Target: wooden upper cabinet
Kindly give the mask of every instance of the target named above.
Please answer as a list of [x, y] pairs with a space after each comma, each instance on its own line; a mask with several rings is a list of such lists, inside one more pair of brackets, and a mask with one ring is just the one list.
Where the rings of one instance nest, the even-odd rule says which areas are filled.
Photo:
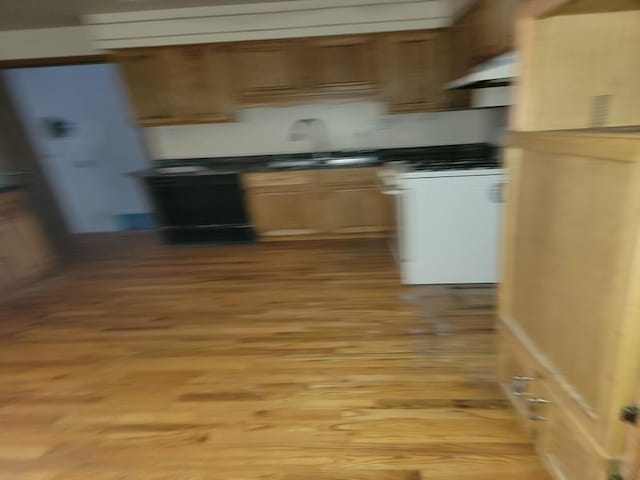
[[366, 94], [375, 92], [378, 84], [377, 80], [375, 60], [375, 38], [371, 35], [353, 36], [321, 37], [307, 40], [305, 57], [307, 74], [305, 83], [314, 94], [348, 93], [353, 94]]
[[428, 31], [393, 33], [385, 35], [380, 52], [385, 88], [385, 96], [391, 112], [429, 111], [443, 108], [446, 102], [446, 93], [443, 87], [448, 77], [448, 68], [446, 43], [447, 35], [440, 31]]
[[258, 104], [280, 103], [302, 92], [302, 61], [299, 42], [289, 41], [262, 41], [241, 43], [233, 46], [233, 67], [235, 88], [239, 101], [245, 105]]
[[513, 48], [513, 33], [517, 0], [481, 0], [480, 5], [480, 9], [482, 57], [491, 57], [505, 52]]
[[167, 79], [176, 116], [184, 122], [192, 123], [229, 121], [233, 119], [234, 104], [229, 73], [230, 61], [228, 47], [224, 46], [203, 44], [186, 46], [168, 47], [166, 54], [170, 61]]
[[138, 48], [118, 51], [115, 56], [128, 92], [128, 96], [138, 122], [143, 125], [170, 122], [174, 115], [168, 83], [169, 71], [169, 60], [166, 48]]
[[[470, 67], [469, 44], [469, 31], [468, 24], [462, 19], [452, 25], [449, 31], [450, 40], [449, 57], [449, 72], [448, 81], [456, 80], [466, 75]], [[453, 108], [468, 108], [471, 103], [471, 90], [467, 89], [460, 89], [448, 91], [447, 96], [449, 100], [449, 106]]]

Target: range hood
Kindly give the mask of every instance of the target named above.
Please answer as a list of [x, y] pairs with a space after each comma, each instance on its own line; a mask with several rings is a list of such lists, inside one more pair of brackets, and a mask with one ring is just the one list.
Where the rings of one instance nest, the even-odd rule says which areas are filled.
[[516, 57], [514, 52], [509, 52], [498, 56], [479, 66], [472, 70], [468, 75], [451, 82], [447, 86], [448, 89], [474, 89], [496, 87], [503, 87], [511, 84], [511, 80], [516, 74]]

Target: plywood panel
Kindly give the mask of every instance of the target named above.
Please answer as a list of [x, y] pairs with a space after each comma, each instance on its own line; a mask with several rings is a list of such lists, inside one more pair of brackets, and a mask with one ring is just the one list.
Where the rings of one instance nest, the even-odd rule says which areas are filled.
[[531, 109], [523, 127], [528, 130], [542, 130], [633, 125], [640, 125], [640, 56], [632, 45], [640, 45], [640, 10], [622, 12], [552, 17], [536, 21], [528, 40], [526, 56], [531, 55], [526, 71], [529, 75], [523, 80], [524, 94]]
[[230, 70], [231, 65], [228, 47], [224, 46], [206, 44], [177, 47], [167, 47], [165, 51], [172, 67], [167, 71], [167, 80], [171, 89], [171, 94], [175, 108], [175, 115], [184, 121], [201, 122], [230, 121], [233, 117], [234, 101], [231, 85]]
[[[549, 358], [577, 390], [590, 407], [597, 411], [603, 400], [597, 383], [592, 379], [603, 374], [606, 331], [619, 321], [625, 288], [624, 258], [631, 253], [624, 222], [631, 186], [631, 171], [627, 164], [566, 156], [559, 161], [551, 155], [527, 151], [523, 156], [521, 189], [519, 201], [519, 217], [516, 236], [515, 295], [514, 316], [533, 341], [542, 347]], [[567, 349], [567, 337], [572, 339], [571, 349]]]
[[[640, 169], [640, 135], [598, 133], [531, 133], [513, 134], [507, 157], [518, 162], [508, 162], [509, 170], [518, 177], [516, 199], [509, 192], [505, 234], [505, 259], [500, 311], [503, 323], [540, 366], [548, 378], [550, 387], [571, 413], [586, 438], [589, 448], [598, 453], [599, 458], [620, 458], [624, 450], [624, 428], [618, 419], [619, 409], [632, 400], [639, 359], [640, 330], [637, 321], [640, 310], [640, 276], [636, 273], [640, 267]], [[566, 442], [560, 438], [555, 448], [560, 449]], [[570, 462], [567, 468], [573, 469], [576, 465]]]
[[276, 103], [302, 92], [303, 65], [300, 50], [300, 44], [292, 41], [266, 41], [264, 42], [250, 42], [234, 45], [233, 70], [234, 85], [240, 101], [247, 104]]
[[380, 53], [385, 84], [385, 96], [391, 112], [423, 111], [442, 109], [446, 101], [444, 86], [449, 74], [449, 60], [447, 47], [450, 37], [447, 32], [429, 31], [422, 32], [396, 33], [385, 35]]
[[326, 231], [336, 234], [349, 233], [383, 232], [389, 229], [390, 223], [391, 210], [387, 198], [375, 187], [336, 187], [325, 192], [321, 198]]
[[264, 237], [279, 236], [288, 236], [311, 235], [319, 232], [317, 219], [316, 204], [314, 197], [314, 193], [306, 190], [294, 191], [283, 190], [270, 192], [254, 193], [249, 198], [252, 219], [259, 234]]
[[372, 35], [364, 36], [357, 36], [322, 37], [308, 40], [306, 49], [307, 81], [309, 87], [316, 94], [343, 92], [353, 94], [374, 94], [378, 83], [375, 62], [376, 37]]
[[152, 123], [170, 121], [175, 114], [175, 107], [172, 102], [172, 97], [168, 83], [170, 61], [167, 55], [167, 50], [162, 48], [139, 48], [119, 51], [115, 56], [128, 91], [130, 101], [139, 123]]

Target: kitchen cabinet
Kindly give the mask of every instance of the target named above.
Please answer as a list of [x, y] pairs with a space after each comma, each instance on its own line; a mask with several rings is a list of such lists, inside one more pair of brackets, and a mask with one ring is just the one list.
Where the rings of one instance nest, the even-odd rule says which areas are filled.
[[[497, 55], [513, 50], [516, 8], [519, 0], [479, 0], [472, 4], [458, 16], [450, 28], [451, 40], [451, 46], [449, 52], [451, 59], [451, 80], [462, 77], [475, 67]], [[468, 100], [468, 94], [453, 92], [453, 106], [458, 106]]]
[[[470, 48], [471, 41], [470, 30], [467, 15], [459, 17], [458, 21], [451, 26], [448, 33], [450, 37], [450, 52], [449, 73], [448, 82], [456, 80], [466, 75], [471, 67]], [[453, 108], [468, 108], [471, 103], [471, 89], [448, 90], [449, 106]]]
[[33, 214], [29, 209], [23, 192], [17, 191], [0, 192], [0, 289], [7, 289], [36, 278], [53, 265], [53, 259], [50, 249], [38, 224]]
[[[511, 134], [505, 155], [509, 177], [503, 239], [502, 280], [499, 288], [500, 364], [501, 381], [526, 419], [534, 424], [539, 453], [558, 478], [597, 480], [616, 473], [615, 468], [626, 456], [625, 436], [627, 427], [618, 419], [621, 409], [635, 400], [638, 382], [637, 368], [640, 363], [640, 331], [636, 317], [640, 301], [637, 282], [640, 265], [637, 260], [640, 199], [640, 137], [637, 133], [593, 132], [587, 130], [567, 132], [524, 132]], [[522, 409], [517, 404], [514, 387], [507, 377], [527, 376], [527, 409]], [[528, 359], [513, 367], [506, 363], [515, 356]]]
[[337, 99], [382, 98], [388, 103], [390, 112], [414, 112], [467, 107], [469, 98], [468, 92], [456, 92], [450, 95], [445, 84], [454, 77], [462, 76], [470, 66], [472, 55], [468, 45], [474, 45], [473, 21], [468, 13], [454, 28], [448, 29], [274, 40], [125, 49], [116, 51], [114, 58], [119, 65], [137, 121], [142, 126], [234, 121], [235, 111], [239, 108], [257, 105], [280, 105]]
[[391, 112], [409, 112], [438, 110], [444, 108], [447, 102], [445, 87], [449, 74], [448, 60], [447, 56], [449, 35], [443, 31], [435, 30], [414, 32], [405, 32], [386, 34], [382, 40], [381, 55], [382, 70], [384, 78], [384, 96], [387, 101]]
[[640, 125], [640, 57], [637, 51], [628, 45], [640, 45], [640, 9], [630, 11], [622, 11], [583, 15], [564, 15], [547, 18], [536, 21], [525, 44], [531, 61], [526, 66], [528, 70], [519, 86], [515, 117], [518, 121], [518, 128], [524, 130], [544, 130], [635, 126]]
[[483, 57], [489, 58], [514, 49], [513, 41], [515, 26], [515, 15], [518, 0], [480, 0], [481, 40], [481, 53]]
[[317, 211], [318, 203], [315, 171], [296, 171], [294, 172], [269, 172], [244, 174], [243, 179], [244, 187], [246, 192], [250, 218], [254, 225], [259, 236], [264, 239], [275, 239], [294, 236], [299, 237], [314, 235], [320, 233]]
[[378, 84], [375, 60], [376, 37], [369, 35], [354, 36], [322, 37], [310, 39], [306, 42], [305, 49], [306, 66], [308, 87], [314, 95], [346, 94], [351, 95], [371, 95], [375, 94]]
[[381, 236], [391, 228], [391, 210], [388, 198], [379, 191], [375, 182], [377, 168], [343, 168], [342, 169], [255, 173], [245, 174], [243, 180], [248, 200], [250, 215], [258, 233], [265, 240], [296, 238], [319, 238], [353, 236]]
[[115, 55], [115, 59], [120, 69], [137, 122], [142, 125], [149, 125], [171, 123], [175, 118], [175, 112], [172, 100], [173, 96], [169, 85], [170, 69], [170, 48], [158, 47], [160, 48], [137, 48], [118, 51]]
[[280, 41], [243, 42], [233, 45], [233, 75], [238, 101], [244, 105], [275, 104], [285, 103], [294, 99], [303, 92], [303, 72], [302, 43], [298, 41], [286, 40]]
[[231, 88], [231, 79], [228, 72], [231, 66], [229, 50], [226, 46], [204, 44], [173, 47], [167, 47], [166, 52], [169, 63], [167, 70], [167, 80], [173, 106], [173, 112], [176, 120], [188, 123], [221, 122], [233, 120], [234, 107], [233, 94]]
[[322, 195], [321, 199], [323, 216], [323, 231], [334, 235], [349, 234], [383, 233], [390, 230], [392, 226], [392, 207], [389, 196], [382, 195], [377, 182], [377, 168], [357, 168], [355, 169], [338, 169], [319, 172]]

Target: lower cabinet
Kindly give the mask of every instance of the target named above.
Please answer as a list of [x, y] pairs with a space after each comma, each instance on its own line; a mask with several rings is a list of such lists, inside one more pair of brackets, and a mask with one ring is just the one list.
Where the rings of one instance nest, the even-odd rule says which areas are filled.
[[376, 187], [376, 168], [351, 168], [344, 169], [254, 173], [246, 174], [243, 180], [249, 207], [251, 219], [260, 237], [264, 240], [270, 240], [300, 238], [318, 238], [356, 236], [382, 236], [391, 228], [391, 209], [388, 199]]
[[339, 186], [333, 189], [323, 193], [322, 202], [325, 219], [325, 228], [328, 233], [337, 234], [354, 234], [383, 233], [388, 230], [390, 213], [386, 197], [382, 196], [376, 187]]
[[499, 380], [512, 405], [522, 419], [524, 428], [529, 432], [535, 443], [536, 450], [550, 472], [558, 479], [577, 480], [605, 480], [617, 468], [617, 462], [607, 457], [584, 429], [572, 399], [568, 398], [557, 378], [550, 374], [546, 367], [529, 355], [525, 346], [503, 326], [499, 338]]
[[300, 236], [319, 234], [314, 213], [314, 193], [303, 190], [291, 191], [264, 191], [253, 192], [250, 196], [249, 205], [252, 221], [260, 236], [267, 237]]
[[23, 193], [19, 191], [0, 193], [0, 291], [5, 288], [7, 289], [38, 277], [52, 265], [53, 259], [48, 245], [33, 213], [30, 211]]
[[[640, 136], [619, 132], [512, 132], [504, 156], [507, 167], [506, 205], [503, 229], [499, 315], [501, 330], [500, 377], [518, 411], [523, 413], [531, 431], [535, 434], [539, 452], [556, 479], [577, 480], [596, 480], [614, 478], [627, 469], [630, 444], [627, 437], [632, 427], [620, 420], [622, 409], [637, 402], [640, 343], [638, 280], [640, 276], [638, 253], [640, 249], [640, 188]], [[521, 395], [519, 376], [531, 377]]]

